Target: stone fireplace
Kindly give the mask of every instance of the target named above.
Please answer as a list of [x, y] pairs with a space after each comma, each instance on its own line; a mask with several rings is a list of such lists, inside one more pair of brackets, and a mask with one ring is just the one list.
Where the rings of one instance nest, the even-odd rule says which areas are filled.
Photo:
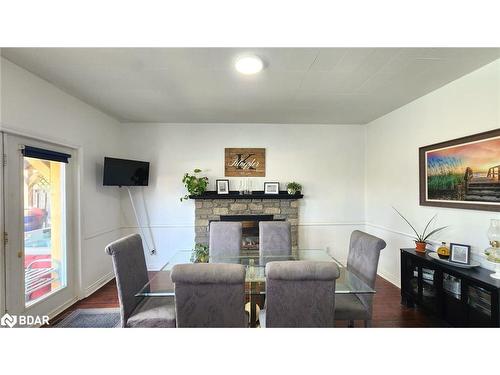
[[292, 248], [297, 250], [298, 242], [298, 219], [299, 203], [298, 199], [302, 198], [302, 195], [294, 196], [283, 194], [276, 195], [276, 198], [257, 193], [252, 194], [252, 196], [233, 195], [227, 195], [222, 197], [213, 192], [206, 192], [204, 195], [190, 198], [195, 199], [195, 243], [209, 244], [209, 225], [211, 221], [241, 221], [243, 229], [242, 238], [242, 250], [258, 251], [258, 222], [263, 220], [267, 221], [276, 220], [289, 222], [291, 224]]

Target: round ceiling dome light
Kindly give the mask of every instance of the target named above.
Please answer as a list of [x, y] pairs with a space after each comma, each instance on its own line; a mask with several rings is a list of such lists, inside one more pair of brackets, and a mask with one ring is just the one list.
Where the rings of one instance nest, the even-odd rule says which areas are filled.
[[254, 55], [244, 56], [237, 59], [235, 66], [236, 70], [242, 74], [249, 75], [258, 73], [262, 70], [264, 66], [263, 61], [259, 57]]

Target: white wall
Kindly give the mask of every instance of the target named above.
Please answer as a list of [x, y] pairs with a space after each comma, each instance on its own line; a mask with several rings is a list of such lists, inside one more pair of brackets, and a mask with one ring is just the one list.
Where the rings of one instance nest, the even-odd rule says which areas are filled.
[[4, 131], [20, 133], [36, 138], [66, 145], [73, 145], [78, 148], [81, 198], [81, 293], [87, 294], [112, 274], [111, 258], [104, 253], [104, 246], [120, 236], [120, 195], [118, 189], [107, 189], [102, 187], [102, 170], [103, 156], [109, 153], [115, 153], [119, 145], [117, 139], [120, 135], [119, 122], [77, 99], [63, 92], [54, 86], [4, 59], [1, 59], [1, 114], [0, 123]]
[[[128, 142], [127, 148], [129, 157], [152, 162], [150, 186], [142, 189], [136, 187], [134, 197], [145, 224], [142, 196], [144, 194], [159, 255], [147, 258], [149, 267], [155, 268], [167, 260], [172, 253], [179, 249], [190, 249], [194, 242], [194, 202], [190, 200], [181, 203], [178, 199], [186, 193], [181, 181], [183, 174], [196, 168], [202, 169], [210, 180], [210, 190], [214, 189], [215, 178], [224, 178], [224, 147], [266, 147], [266, 177], [253, 178], [254, 190], [263, 190], [263, 181], [279, 181], [285, 190], [285, 183], [294, 180], [303, 184], [304, 199], [300, 201], [300, 212], [299, 245], [304, 248], [328, 247], [340, 258], [346, 257], [348, 233], [355, 228], [361, 228], [364, 220], [364, 127], [352, 125], [212, 124], [123, 124], [123, 136]], [[124, 226], [134, 231], [135, 224], [128, 200], [128, 196], [123, 194], [123, 214]], [[232, 190], [238, 190], [239, 178], [229, 178]]]
[[379, 271], [390, 280], [399, 285], [400, 275], [399, 248], [413, 246], [411, 239], [404, 235], [411, 231], [394, 212], [391, 206], [395, 206], [406, 216], [421, 226], [434, 214], [438, 213], [438, 224], [452, 226], [435, 239], [470, 244], [477, 254], [488, 246], [486, 234], [490, 218], [500, 218], [500, 214], [491, 212], [419, 206], [418, 153], [419, 147], [494, 129], [500, 127], [500, 59], [370, 123], [366, 126], [366, 213], [367, 229], [374, 234], [386, 239], [388, 243], [387, 248], [382, 252]]

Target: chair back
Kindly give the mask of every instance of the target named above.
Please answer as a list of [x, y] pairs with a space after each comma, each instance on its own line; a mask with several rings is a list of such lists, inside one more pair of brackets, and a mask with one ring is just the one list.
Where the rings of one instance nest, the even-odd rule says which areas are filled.
[[[372, 288], [374, 289], [379, 261], [380, 251], [386, 247], [386, 242], [379, 238], [364, 232], [356, 230], [352, 232], [350, 240], [350, 245], [347, 263], [347, 268], [355, 274]], [[373, 295], [360, 295], [357, 296], [363, 303], [367, 309], [371, 312]]]
[[379, 238], [361, 231], [356, 230], [352, 232], [350, 240], [350, 245], [347, 263], [348, 269], [353, 272], [371, 287], [373, 288], [375, 284], [380, 253], [380, 251], [386, 247], [385, 241]]
[[[273, 255], [282, 256], [291, 255], [292, 250], [291, 237], [291, 227], [289, 222], [281, 221], [261, 221], [259, 224], [259, 248], [260, 256], [268, 257]], [[276, 258], [277, 261], [280, 258]]]
[[177, 327], [248, 327], [248, 319], [244, 309], [245, 301], [245, 268], [242, 264], [204, 263], [196, 264], [179, 264], [174, 266], [171, 273], [172, 280], [175, 284], [175, 298]]
[[233, 258], [239, 257], [242, 239], [242, 226], [241, 222], [227, 222], [213, 221], [210, 223], [209, 246], [210, 257], [213, 259], [222, 258]]
[[149, 280], [141, 236], [137, 234], [133, 234], [113, 242], [106, 246], [105, 250], [107, 254], [111, 255], [115, 275], [120, 306], [121, 323], [123, 328], [137, 305], [141, 302], [142, 298], [135, 296]]
[[285, 261], [281, 262], [271, 262], [266, 265], [266, 316], [265, 321], [266, 327], [334, 327], [335, 298], [335, 283], [339, 275], [338, 266], [333, 262], [299, 261]]

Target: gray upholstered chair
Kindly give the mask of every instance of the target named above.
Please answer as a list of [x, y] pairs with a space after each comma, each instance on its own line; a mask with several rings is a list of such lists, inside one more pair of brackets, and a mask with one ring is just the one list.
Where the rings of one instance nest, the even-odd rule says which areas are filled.
[[260, 327], [334, 327], [335, 294], [335, 282], [339, 275], [338, 266], [333, 262], [297, 261], [284, 261], [280, 262], [269, 262], [266, 266], [266, 308], [259, 313]]
[[244, 309], [245, 301], [245, 267], [240, 264], [223, 264], [199, 263], [197, 264], [177, 264], [172, 268], [171, 277], [175, 285], [175, 298], [177, 327], [248, 327], [248, 318]]
[[[261, 221], [259, 224], [259, 246], [260, 256], [268, 257], [271, 256], [282, 256], [291, 255], [292, 250], [291, 239], [291, 227], [289, 222], [281, 221]], [[277, 261], [280, 258], [276, 258]]]
[[139, 292], [144, 285], [149, 281], [141, 237], [137, 234], [133, 234], [109, 244], [105, 249], [106, 253], [111, 255], [115, 274], [120, 305], [121, 327], [175, 327], [175, 308], [173, 298], [161, 297], [147, 298], [135, 297], [135, 294]]
[[[386, 247], [385, 241], [372, 235], [356, 230], [351, 234], [349, 251], [347, 263], [347, 269], [352, 272], [372, 288], [374, 288], [376, 279], [380, 251]], [[354, 320], [363, 320], [365, 323], [365, 327], [370, 327], [372, 318], [373, 294], [344, 294], [337, 296], [336, 302], [335, 319], [340, 320], [349, 320], [349, 327], [354, 327]]]
[[213, 260], [227, 258], [237, 257], [240, 255], [240, 251], [242, 239], [242, 226], [241, 222], [227, 222], [213, 221], [210, 223], [209, 248], [210, 256]]

